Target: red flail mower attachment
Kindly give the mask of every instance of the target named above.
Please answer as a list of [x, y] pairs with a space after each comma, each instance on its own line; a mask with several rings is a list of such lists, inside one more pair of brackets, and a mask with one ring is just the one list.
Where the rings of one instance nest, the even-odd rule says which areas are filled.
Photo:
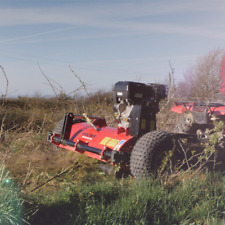
[[[49, 134], [49, 140], [58, 147], [73, 151], [80, 153], [84, 153], [90, 157], [106, 162], [109, 161], [113, 163], [117, 160], [122, 160], [122, 154], [118, 154], [121, 150], [125, 148], [127, 143], [132, 140], [132, 136], [128, 135], [128, 131], [121, 132], [121, 130], [119, 129], [108, 127], [104, 118], [82, 115], [76, 115], [72, 113], [67, 113], [64, 119], [62, 124], [61, 122], [62, 132], [54, 132]], [[117, 158], [120, 157], [120, 159]]]
[[[104, 118], [84, 115], [78, 115], [71, 113], [67, 113], [61, 121], [60, 121], [52, 132], [48, 134], [48, 141], [60, 148], [62, 148], [86, 155], [104, 162], [107, 162], [113, 165], [115, 164], [119, 164], [121, 168], [131, 169], [132, 175], [136, 177], [148, 174], [154, 169], [155, 165], [153, 162], [153, 153], [155, 154], [156, 149], [163, 145], [168, 138], [168, 134], [164, 132], [160, 132], [156, 131], [156, 114], [159, 110], [159, 101], [167, 96], [166, 91], [167, 90], [165, 85], [157, 84], [146, 84], [126, 81], [116, 83], [114, 89], [114, 118], [118, 125], [117, 128], [108, 127]], [[151, 154], [145, 153], [150, 150]]]

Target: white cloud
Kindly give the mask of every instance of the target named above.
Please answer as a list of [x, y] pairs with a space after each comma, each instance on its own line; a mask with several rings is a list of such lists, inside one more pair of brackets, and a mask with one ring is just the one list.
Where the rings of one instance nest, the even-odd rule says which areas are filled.
[[15, 25], [40, 24], [46, 24], [57, 23], [61, 24], [86, 25], [91, 25], [97, 23], [103, 19], [107, 21], [119, 21], [122, 19], [126, 19], [150, 16], [155, 15], [169, 15], [169, 13], [172, 17], [174, 13], [178, 13], [199, 12], [224, 12], [225, 1], [219, 0], [212, 1], [207, 0], [197, 1], [191, 0], [193, 1], [170, 1], [153, 3], [148, 1], [144, 2], [138, 1], [135, 3], [111, 3], [99, 4], [95, 3], [83, 4], [75, 4], [68, 6], [68, 5], [60, 7], [30, 8], [2, 8], [0, 11], [0, 26]]
[[[179, 19], [176, 21], [168, 23], [158, 22], [151, 22], [150, 16], [163, 15], [169, 18], [177, 15], [183, 17], [186, 13], [193, 12], [207, 12], [219, 14], [225, 19], [223, 9], [225, 5], [225, 1], [220, 0], [210, 1], [212, 0], [197, 1], [191, 0], [193, 1], [166, 1], [160, 2], [138, 1], [135, 3], [115, 3], [95, 4], [97, 3], [67, 5], [62, 7], [30, 8], [4, 8], [0, 9], [0, 26], [25, 25], [50, 24], [59, 24], [69, 26], [65, 28], [52, 30], [45, 32], [36, 33], [29, 35], [1, 40], [0, 43], [33, 38], [52, 33], [60, 32], [66, 30], [74, 29], [74, 27], [90, 27], [106, 29], [112, 29], [111, 35], [115, 35], [115, 33], [122, 32], [122, 36], [127, 32], [127, 34], [140, 32], [148, 34], [151, 33], [169, 33], [210, 37], [211, 38], [225, 38], [224, 29], [213, 30], [207, 27], [197, 27], [193, 21], [185, 25], [179, 25]], [[137, 18], [141, 19], [137, 23]], [[213, 19], [205, 18], [209, 21]]]

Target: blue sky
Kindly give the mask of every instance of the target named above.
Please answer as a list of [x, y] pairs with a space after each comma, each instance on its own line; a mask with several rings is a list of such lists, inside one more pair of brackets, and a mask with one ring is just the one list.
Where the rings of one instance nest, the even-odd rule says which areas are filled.
[[[177, 0], [147, 0], [73, 0], [35, 0], [0, 0], [0, 65], [4, 68], [9, 80], [9, 96], [39, 95], [46, 96], [54, 94], [40, 70], [38, 64], [55, 86], [63, 89], [64, 93], [69, 93], [77, 89], [81, 85], [70, 70], [70, 66], [86, 85], [88, 91], [93, 92], [99, 90], [110, 90], [113, 84], [120, 80], [126, 80], [146, 82], [164, 82], [170, 71], [169, 61], [175, 69], [175, 80], [181, 79], [187, 68], [194, 64], [199, 57], [203, 56], [212, 50], [225, 47], [225, 0], [191, 0], [187, 1]], [[2, 94], [5, 90], [5, 81], [1, 70], [0, 72], [0, 86]]]

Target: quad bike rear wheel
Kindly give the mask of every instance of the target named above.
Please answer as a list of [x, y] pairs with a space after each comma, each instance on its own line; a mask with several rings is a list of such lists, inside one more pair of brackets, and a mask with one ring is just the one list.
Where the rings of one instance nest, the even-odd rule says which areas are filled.
[[147, 133], [140, 138], [136, 143], [132, 151], [130, 161], [130, 168], [132, 176], [136, 178], [146, 178], [150, 176], [151, 175], [157, 175], [159, 171], [158, 169], [159, 169], [162, 164], [163, 160], [168, 152], [173, 149], [173, 143], [171, 135], [169, 133], [162, 131], [154, 131]]

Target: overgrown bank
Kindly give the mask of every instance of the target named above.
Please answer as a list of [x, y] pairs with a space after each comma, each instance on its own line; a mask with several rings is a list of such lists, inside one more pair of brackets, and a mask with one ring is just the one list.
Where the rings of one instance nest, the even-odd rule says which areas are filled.
[[[12, 212], [13, 217], [16, 210], [28, 224], [57, 224], [192, 224], [223, 224], [225, 193], [224, 189], [225, 181], [223, 174], [202, 171], [198, 173], [186, 172], [181, 172], [174, 176], [142, 181], [137, 181], [130, 177], [121, 180], [117, 180], [111, 176], [106, 175], [97, 170], [98, 162], [64, 150], [54, 151], [46, 141], [46, 135], [62, 117], [65, 112], [86, 113], [105, 117], [109, 125], [113, 125], [112, 118], [112, 99], [106, 95], [100, 95], [92, 98], [75, 101], [71, 99], [52, 99], [22, 98], [15, 101], [7, 101], [2, 105], [0, 114], [1, 134], [0, 152], [3, 165], [11, 172], [4, 177], [0, 192], [9, 191], [7, 197], [1, 199], [0, 205], [2, 210], [6, 205], [5, 212]], [[14, 210], [7, 202], [11, 196], [15, 200], [15, 193], [18, 200]], [[11, 192], [11, 186], [6, 186], [6, 181], [8, 177], [12, 179], [16, 192]], [[20, 218], [7, 224], [24, 224]]]

